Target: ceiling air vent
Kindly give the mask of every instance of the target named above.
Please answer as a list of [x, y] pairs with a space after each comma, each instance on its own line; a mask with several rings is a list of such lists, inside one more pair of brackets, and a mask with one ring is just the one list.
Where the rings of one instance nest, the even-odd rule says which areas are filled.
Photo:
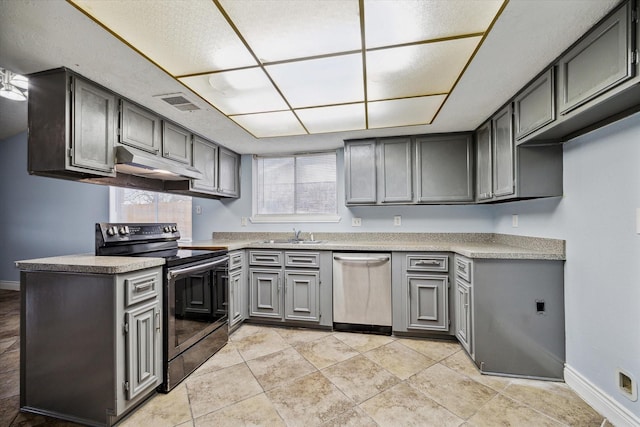
[[160, 99], [169, 104], [175, 108], [182, 111], [191, 111], [198, 110], [202, 109], [193, 103], [193, 102], [186, 98], [186, 95], [182, 93], [173, 93], [171, 94], [155, 95], [155, 97], [159, 97]]

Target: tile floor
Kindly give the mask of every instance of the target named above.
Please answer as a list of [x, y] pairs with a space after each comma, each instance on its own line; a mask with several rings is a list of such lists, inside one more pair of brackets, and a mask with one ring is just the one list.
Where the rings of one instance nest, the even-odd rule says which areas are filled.
[[[157, 394], [121, 423], [121, 427], [160, 426], [200, 427], [205, 426], [452, 426], [600, 426], [609, 424], [570, 390], [564, 383], [535, 381], [480, 375], [458, 343], [370, 335], [244, 325], [231, 336], [228, 344], [169, 394]], [[0, 291], [0, 426], [71, 426], [75, 425], [39, 416], [19, 413], [19, 292]]]

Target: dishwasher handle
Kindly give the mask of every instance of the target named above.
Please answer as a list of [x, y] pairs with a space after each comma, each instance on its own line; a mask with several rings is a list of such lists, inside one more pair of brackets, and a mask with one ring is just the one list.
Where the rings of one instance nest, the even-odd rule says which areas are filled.
[[370, 257], [346, 256], [340, 256], [336, 255], [332, 258], [337, 261], [356, 262], [385, 262], [390, 260], [389, 256]]

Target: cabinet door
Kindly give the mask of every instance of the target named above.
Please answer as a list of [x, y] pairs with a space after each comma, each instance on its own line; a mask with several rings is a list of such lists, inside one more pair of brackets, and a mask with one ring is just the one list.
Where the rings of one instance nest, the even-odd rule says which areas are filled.
[[171, 123], [163, 121], [163, 133], [162, 135], [163, 157], [183, 163], [191, 165], [191, 143], [192, 145], [191, 133], [187, 130]]
[[290, 270], [285, 272], [285, 281], [286, 285], [285, 294], [285, 319], [318, 322], [319, 320], [319, 271]]
[[413, 191], [412, 186], [413, 178], [412, 174], [413, 168], [411, 142], [411, 138], [393, 138], [379, 141], [379, 156], [380, 160], [378, 172], [380, 185], [379, 191], [378, 200], [383, 203], [411, 202], [413, 199]]
[[232, 151], [223, 148], [219, 148], [218, 178], [218, 193], [230, 197], [239, 197], [240, 193], [240, 180], [239, 176], [240, 166], [240, 156]]
[[126, 350], [126, 398], [130, 400], [147, 390], [157, 385], [160, 381], [161, 361], [161, 331], [160, 304], [157, 300], [149, 304], [125, 312]]
[[630, 9], [631, 2], [629, 2], [587, 35], [582, 41], [563, 56], [558, 63], [559, 73], [559, 112], [564, 115], [620, 83], [633, 77], [632, 47], [630, 25]]
[[365, 140], [367, 141], [347, 142], [345, 145], [345, 195], [347, 204], [371, 204], [376, 202], [376, 147], [375, 140]]
[[119, 139], [121, 143], [150, 152], [155, 154], [159, 152], [161, 144], [161, 121], [159, 117], [151, 112], [126, 101], [122, 99], [120, 109], [120, 120], [121, 126]]
[[473, 200], [472, 175], [473, 168], [472, 161], [472, 140], [469, 135], [461, 136], [433, 137], [421, 137], [416, 139], [416, 166], [418, 202], [464, 202]]
[[203, 179], [192, 180], [192, 189], [199, 190], [210, 193], [216, 192], [218, 186], [217, 179], [218, 147], [198, 137], [194, 137], [193, 142], [193, 166], [201, 172], [203, 173], [204, 177]]
[[511, 105], [496, 114], [492, 120], [493, 162], [493, 192], [495, 197], [505, 196], [514, 194], [515, 190], [514, 181], [514, 150], [512, 126], [512, 112]]
[[464, 281], [457, 279], [456, 282], [455, 303], [456, 319], [456, 336], [461, 344], [473, 358], [472, 349], [472, 297], [471, 286], [465, 283]]
[[244, 301], [243, 300], [243, 294], [242, 290], [243, 286], [243, 277], [244, 277], [242, 269], [237, 269], [229, 273], [229, 326], [233, 326], [244, 319], [242, 309]]
[[406, 276], [407, 283], [409, 291], [409, 329], [436, 330], [449, 330], [448, 311], [448, 277], [443, 275], [423, 275], [411, 274]]
[[116, 99], [113, 94], [100, 89], [81, 79], [73, 77], [72, 93], [73, 101], [72, 114], [71, 165], [78, 168], [91, 169], [96, 175], [114, 175], [115, 156], [116, 116]]
[[555, 100], [553, 72], [553, 66], [532, 83], [520, 94], [514, 99], [515, 117], [515, 133], [516, 139], [520, 139], [550, 123], [555, 120]]
[[491, 120], [478, 129], [476, 133], [476, 192], [478, 201], [491, 199], [493, 195], [493, 178], [492, 173], [493, 157], [491, 127]]
[[282, 319], [281, 300], [281, 270], [277, 269], [250, 269], [250, 316]]

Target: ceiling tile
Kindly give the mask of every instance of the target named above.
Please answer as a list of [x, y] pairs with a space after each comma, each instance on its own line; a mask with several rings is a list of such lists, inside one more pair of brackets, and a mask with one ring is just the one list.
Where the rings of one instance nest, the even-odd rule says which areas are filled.
[[371, 102], [368, 104], [369, 128], [379, 128], [401, 126], [419, 125], [430, 124], [438, 110], [446, 98], [446, 95], [437, 95], [421, 97], [401, 99], [386, 101]]
[[503, 0], [419, 0], [365, 0], [364, 6], [365, 20], [365, 32], [366, 48], [372, 48], [469, 34], [485, 32], [502, 5]]
[[92, 17], [107, 27], [171, 74], [175, 76], [257, 65], [254, 59], [211, 0], [167, 1], [145, 0], [111, 0], [107, 1], [93, 0], [70, 0]]
[[369, 100], [378, 100], [414, 96], [446, 93], [450, 91], [480, 41], [482, 37], [465, 38], [439, 42], [384, 49], [367, 52], [367, 90]]
[[284, 111], [282, 112], [261, 113], [245, 115], [231, 116], [230, 118], [253, 135], [259, 138], [280, 136], [303, 135], [307, 133], [291, 111]]
[[325, 107], [309, 108], [296, 110], [296, 113], [310, 133], [323, 133], [353, 130], [361, 130], [366, 128], [364, 103], [353, 104]]
[[288, 106], [260, 67], [182, 78], [178, 79], [226, 115], [245, 114], [270, 111], [287, 110]]
[[360, 54], [350, 54], [318, 59], [293, 62], [267, 66], [265, 68], [289, 103], [294, 108], [302, 108], [312, 106], [320, 106], [364, 101], [364, 90], [362, 68], [362, 58]]
[[221, 0], [221, 4], [260, 61], [264, 63], [361, 49], [361, 35], [359, 17], [359, 6], [357, 0], [344, 0], [331, 2], [312, 0]]

